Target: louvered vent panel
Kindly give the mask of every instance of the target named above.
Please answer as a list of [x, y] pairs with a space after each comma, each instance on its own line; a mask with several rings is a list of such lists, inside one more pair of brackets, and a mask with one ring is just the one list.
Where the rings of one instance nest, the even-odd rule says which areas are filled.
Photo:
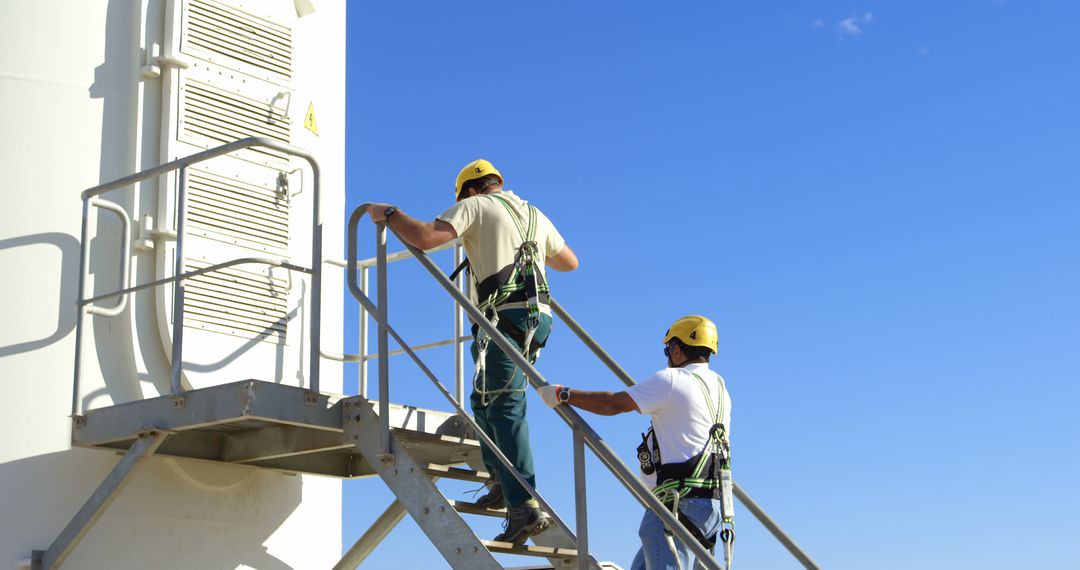
[[[228, 333], [249, 338], [269, 338], [283, 344], [287, 330], [287, 280], [231, 268], [227, 268], [197, 276], [186, 281], [185, 293], [184, 326]], [[187, 271], [207, 267], [209, 263], [192, 260], [187, 263]]]
[[[217, 143], [225, 143], [252, 136], [265, 136], [287, 144], [290, 139], [290, 127], [284, 115], [284, 109], [203, 82], [189, 81], [181, 88], [182, 104], [180, 124], [182, 137], [186, 139], [207, 140]], [[253, 152], [268, 157], [281, 166], [288, 164], [288, 156], [273, 150], [257, 148]]]
[[[207, 0], [190, 0], [188, 4], [186, 27], [186, 37], [189, 47], [207, 53], [210, 61], [236, 69], [246, 66], [255, 68], [244, 71], [253, 73], [257, 70], [269, 74], [267, 78], [290, 81], [292, 76], [292, 31], [289, 27], [257, 17], [221, 3]], [[232, 61], [222, 61], [222, 55]]]
[[287, 257], [289, 241], [289, 202], [275, 190], [204, 171], [191, 170], [188, 180], [188, 226], [193, 234], [202, 236], [283, 257]]

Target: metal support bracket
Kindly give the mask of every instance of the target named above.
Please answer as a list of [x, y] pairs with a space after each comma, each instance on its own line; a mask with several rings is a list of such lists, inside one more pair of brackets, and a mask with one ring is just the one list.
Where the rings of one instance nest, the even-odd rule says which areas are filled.
[[345, 554], [339, 562], [334, 566], [332, 570], [356, 570], [367, 557], [389, 534], [393, 529], [404, 517], [407, 513], [405, 508], [401, 501], [395, 499], [370, 527]]
[[180, 410], [186, 408], [186, 398], [183, 396], [176, 396], [169, 398], [173, 403], [173, 408], [176, 410]]
[[[345, 433], [348, 439], [354, 441], [357, 449], [372, 465], [384, 482], [393, 492], [397, 499], [440, 552], [451, 567], [481, 570], [502, 568], [461, 517], [445, 499], [421, 464], [417, 463], [403, 446], [396, 445], [395, 435], [389, 434], [394, 452], [392, 463], [384, 463], [379, 431], [374, 429], [378, 422], [374, 408], [368, 400], [357, 400], [345, 416]], [[361, 416], [361, 421], [354, 421], [355, 414]]]
[[32, 570], [49, 570], [59, 567], [94, 525], [108, 507], [130, 481], [133, 474], [160, 446], [168, 436], [170, 432], [159, 430], [152, 430], [141, 433], [126, 453], [47, 550], [32, 552]]
[[170, 55], [162, 55], [152, 58], [153, 63], [161, 67], [173, 67], [179, 69], [186, 69], [190, 67], [191, 63], [187, 57], [176, 54]]

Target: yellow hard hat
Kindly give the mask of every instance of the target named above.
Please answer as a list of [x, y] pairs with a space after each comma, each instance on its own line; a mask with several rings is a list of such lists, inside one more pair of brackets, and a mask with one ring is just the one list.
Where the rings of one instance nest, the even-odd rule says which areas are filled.
[[464, 184], [469, 181], [481, 178], [485, 176], [493, 174], [499, 177], [500, 181], [504, 180], [500, 172], [488, 161], [483, 159], [479, 159], [468, 164], [460, 171], [457, 177], [455, 189], [455, 197], [460, 196]]
[[718, 340], [717, 329], [714, 323], [707, 318], [699, 315], [689, 315], [679, 319], [672, 324], [665, 334], [663, 342], [667, 344], [673, 339], [677, 339], [687, 346], [704, 347], [710, 349], [714, 354], [718, 352]]

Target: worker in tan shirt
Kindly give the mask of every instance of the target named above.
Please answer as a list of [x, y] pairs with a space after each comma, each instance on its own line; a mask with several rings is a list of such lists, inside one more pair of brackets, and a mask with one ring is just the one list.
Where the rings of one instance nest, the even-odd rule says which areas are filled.
[[[456, 203], [431, 222], [422, 222], [387, 204], [372, 204], [368, 210], [373, 222], [386, 222], [404, 241], [420, 249], [431, 249], [461, 236], [463, 240], [473, 281], [472, 300], [506, 338], [532, 362], [550, 334], [551, 322], [545, 267], [568, 272], [578, 268], [578, 259], [546, 215], [504, 187], [501, 173], [487, 160], [477, 160], [463, 167], [455, 184]], [[525, 392], [529, 384], [522, 371], [474, 323], [472, 353], [477, 369], [470, 401], [478, 425], [504, 453], [518, 472], [535, 488], [535, 475], [527, 423]], [[487, 471], [495, 476], [487, 483], [488, 493], [475, 502], [482, 507], [508, 507], [505, 531], [494, 540], [519, 544], [545, 528], [550, 523], [535, 501], [485, 445], [481, 449]]]

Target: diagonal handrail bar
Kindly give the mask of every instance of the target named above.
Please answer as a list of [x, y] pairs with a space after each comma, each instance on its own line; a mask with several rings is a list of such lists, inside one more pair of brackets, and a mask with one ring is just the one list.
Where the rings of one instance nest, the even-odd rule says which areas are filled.
[[[462, 405], [437, 378], [415, 352], [390, 325], [386, 325], [388, 332], [404, 350], [404, 351], [438, 389], [441, 394], [452, 404], [457, 412], [476, 434], [493, 452], [496, 457], [511, 473], [515, 478], [540, 504], [552, 517], [556, 524], [574, 540], [575, 535], [569, 527], [557, 514], [551, 506], [527, 481], [513, 466], [508, 459], [495, 444], [487, 434], [483, 432], [473, 418], [469, 416]], [[357, 300], [364, 304], [372, 314], [377, 314], [377, 306], [361, 293], [354, 290], [354, 296], [358, 294]]]
[[[720, 565], [708, 550], [696, 540], [669, 510], [642, 484], [638, 478], [579, 414], [569, 406], [558, 406], [553, 409], [573, 430], [579, 430], [586, 443], [614, 476], [645, 508], [652, 510], [695, 555], [700, 563], [710, 570], [723, 570]], [[452, 297], [458, 301], [473, 321], [487, 333], [492, 341], [520, 368], [533, 386], [538, 388], [549, 384], [543, 376], [491, 323], [453, 284], [443, 272], [420, 250], [401, 240], [419, 262]], [[349, 260], [355, 259], [356, 247], [356, 226], [370, 204], [366, 203], [359, 206], [349, 218]], [[355, 267], [351, 265], [348, 271], [349, 286], [355, 295], [360, 292], [356, 284]], [[555, 517], [554, 511], [544, 503], [544, 508]], [[389, 329], [388, 323], [381, 323]], [[399, 338], [399, 344], [406, 346]]]
[[302, 273], [311, 274], [312, 272], [309, 268], [297, 265], [280, 259], [268, 257], [243, 257], [219, 263], [195, 270], [188, 271], [182, 274], [144, 283], [79, 301], [78, 305], [88, 305], [98, 301], [147, 289], [213, 272], [236, 265], [251, 264], [261, 264], [276, 267], [280, 267]]

